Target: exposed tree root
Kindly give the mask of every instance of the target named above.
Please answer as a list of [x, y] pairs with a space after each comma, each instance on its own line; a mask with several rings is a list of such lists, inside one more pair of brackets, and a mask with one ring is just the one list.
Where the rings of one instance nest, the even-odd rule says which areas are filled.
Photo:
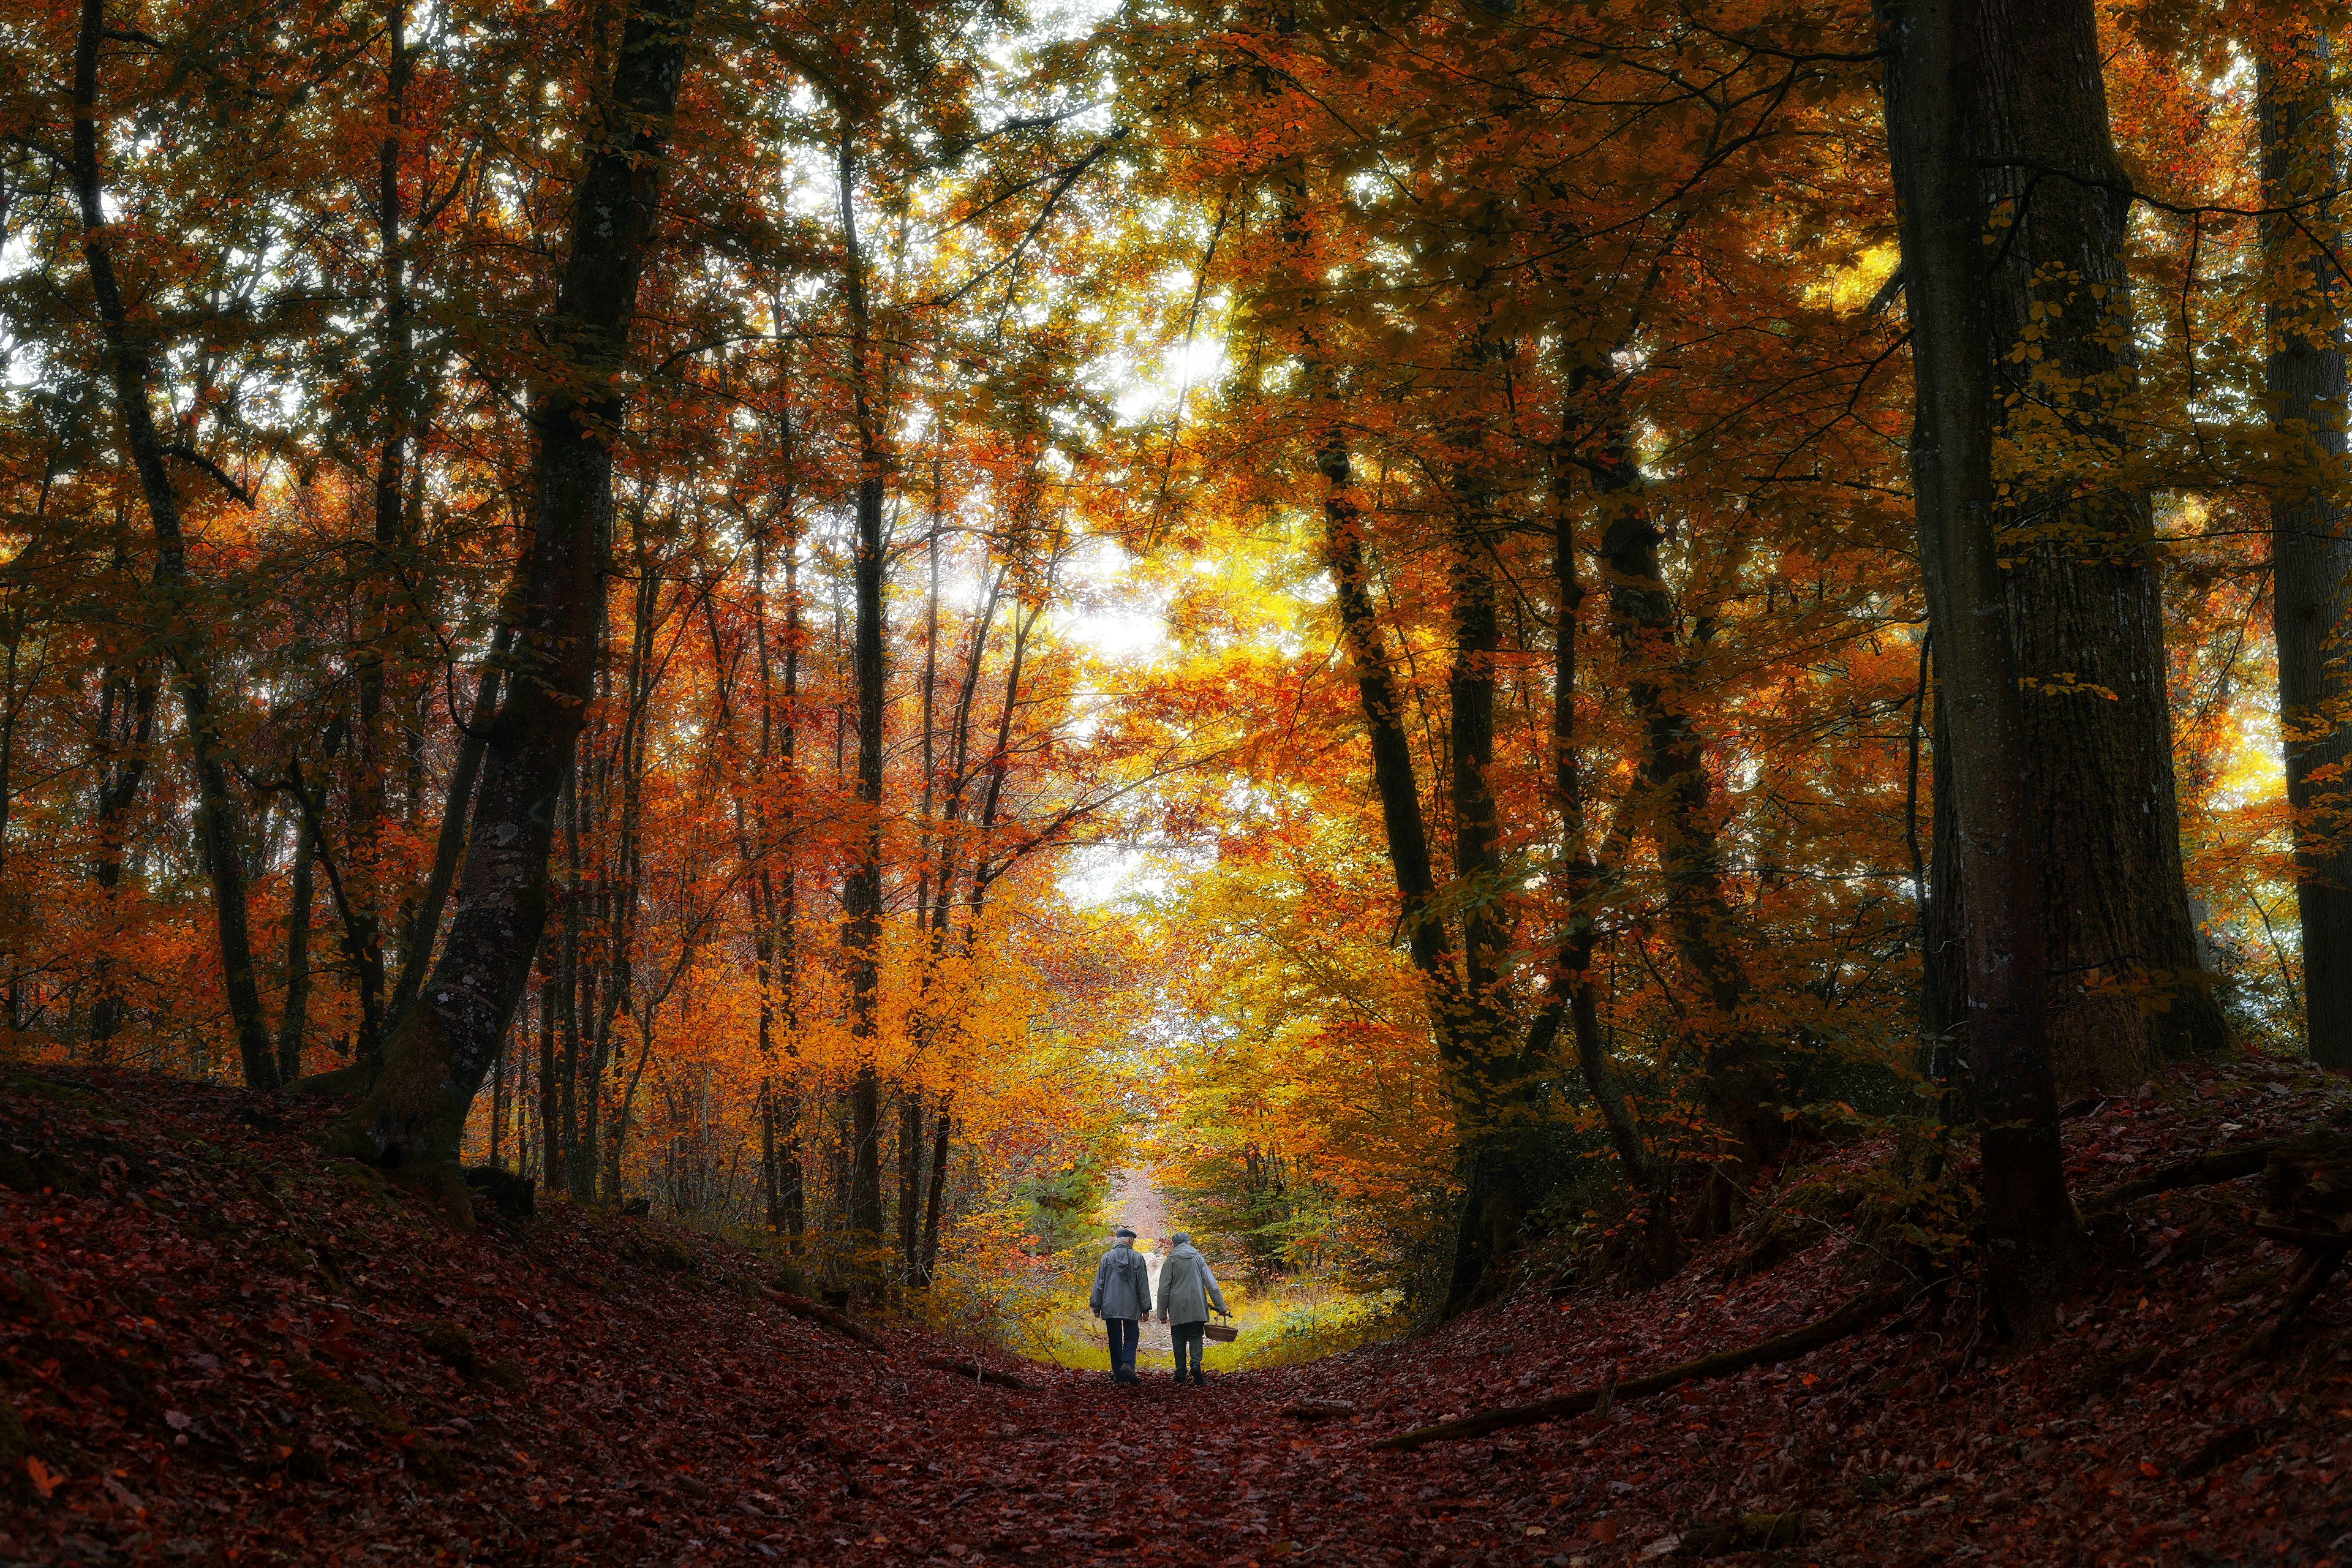
[[2275, 1155], [2299, 1156], [2335, 1153], [2352, 1159], [2352, 1134], [2333, 1131], [2323, 1131], [2285, 1138], [2260, 1141], [2195, 1155], [2099, 1194], [2082, 1206], [2084, 1219], [2112, 1215], [2130, 1205], [2162, 1193], [2219, 1184], [2262, 1173]]
[[1346, 1399], [1307, 1397], [1294, 1400], [1281, 1407], [1277, 1414], [1298, 1420], [1308, 1421], [1340, 1418], [1353, 1415], [1356, 1406]]
[[791, 1313], [843, 1333], [868, 1346], [879, 1348], [881, 1342], [874, 1331], [834, 1309], [786, 1291], [768, 1289], [765, 1294]]
[[331, 1098], [364, 1095], [373, 1086], [374, 1075], [373, 1066], [363, 1058], [341, 1067], [300, 1078], [287, 1086], [287, 1092]]
[[1702, 1558], [1750, 1551], [1780, 1549], [1800, 1545], [1819, 1523], [1819, 1517], [1803, 1510], [1777, 1513], [1748, 1513], [1729, 1521], [1692, 1530], [1684, 1538], [1684, 1550]]
[[959, 1360], [946, 1355], [929, 1355], [922, 1358], [923, 1365], [990, 1384], [1017, 1390], [1029, 1390], [1033, 1385], [1013, 1373], [986, 1367], [976, 1361]]
[[1557, 1420], [1593, 1411], [1607, 1394], [1617, 1401], [1644, 1397], [1667, 1391], [1685, 1383], [1728, 1376], [1751, 1368], [1792, 1359], [1844, 1338], [1879, 1318], [1898, 1302], [1897, 1291], [1867, 1292], [1813, 1323], [1739, 1350], [1717, 1353], [1641, 1377], [1528, 1405], [1486, 1411], [1389, 1436], [1374, 1446], [1382, 1448], [1413, 1448], [1427, 1443], [1469, 1439], [1496, 1430]]

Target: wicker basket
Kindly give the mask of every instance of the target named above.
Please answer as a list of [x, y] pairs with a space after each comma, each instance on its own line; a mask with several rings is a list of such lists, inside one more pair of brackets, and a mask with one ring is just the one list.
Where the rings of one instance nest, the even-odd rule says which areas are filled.
[[1212, 1321], [1202, 1323], [1202, 1332], [1205, 1339], [1218, 1342], [1232, 1342], [1238, 1336], [1238, 1329], [1234, 1324]]

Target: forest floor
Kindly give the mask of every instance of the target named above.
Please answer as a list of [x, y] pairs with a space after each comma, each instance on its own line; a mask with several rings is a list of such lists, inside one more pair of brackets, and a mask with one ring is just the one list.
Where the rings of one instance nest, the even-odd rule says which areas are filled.
[[[2247, 1358], [2248, 1336], [2275, 1311], [2277, 1249], [2250, 1234], [2247, 1181], [2143, 1204], [2041, 1350], [2000, 1360], [1972, 1342], [1962, 1310], [1918, 1306], [1809, 1357], [1555, 1424], [1400, 1453], [1370, 1445], [1405, 1427], [1736, 1348], [1822, 1314], [1856, 1290], [1837, 1237], [1738, 1278], [1748, 1241], [1728, 1237], [1655, 1291], [1526, 1292], [1434, 1333], [1191, 1389], [1007, 1363], [1031, 1386], [1008, 1389], [923, 1365], [955, 1346], [888, 1329], [872, 1345], [798, 1315], [769, 1289], [756, 1257], [689, 1233], [561, 1205], [460, 1238], [368, 1170], [321, 1157], [303, 1139], [324, 1110], [152, 1078], [23, 1068], [0, 1081], [0, 1563], [1643, 1563], [1738, 1543], [1710, 1530], [1753, 1514], [1799, 1515], [1800, 1545], [1723, 1558], [1751, 1563], [2336, 1563], [2352, 1546], [2352, 1288], [2338, 1282], [2282, 1350]], [[2203, 1065], [2068, 1124], [2069, 1160], [2084, 1194], [2196, 1150], [2352, 1118], [2352, 1088], [2273, 1063]], [[1307, 1424], [1282, 1413], [1301, 1396], [1350, 1401], [1353, 1413]]]

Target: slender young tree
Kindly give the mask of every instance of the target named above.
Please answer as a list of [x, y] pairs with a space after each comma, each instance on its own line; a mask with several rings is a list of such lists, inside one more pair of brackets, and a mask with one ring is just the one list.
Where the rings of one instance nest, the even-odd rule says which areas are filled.
[[133, 329], [117, 271], [100, 157], [100, 65], [107, 33], [104, 0], [82, 0], [73, 66], [70, 171], [83, 231], [82, 249], [100, 326], [108, 377], [128, 458], [149, 514], [156, 554], [153, 576], [154, 641], [175, 672], [197, 787], [196, 839], [214, 899], [218, 951], [246, 1084], [256, 1090], [278, 1087], [278, 1058], [265, 1021], [252, 950], [240, 813], [231, 784], [226, 743], [215, 714], [210, 658], [195, 624], [200, 615], [188, 566], [180, 501], [164, 466], [164, 448], [150, 402], [153, 366], [146, 333]]
[[844, 891], [844, 946], [848, 958], [852, 1034], [859, 1047], [852, 1101], [852, 1168], [848, 1218], [862, 1247], [878, 1251], [884, 1240], [880, 1142], [881, 1083], [873, 1055], [878, 1026], [883, 897], [881, 801], [887, 668], [883, 619], [886, 610], [884, 540], [885, 448], [865, 261], [856, 225], [856, 155], [847, 117], [844, 118], [839, 156], [840, 214], [845, 248], [844, 287], [851, 321], [851, 387], [858, 440], [859, 475], [855, 493], [853, 672], [856, 700], [856, 797], [864, 818]]

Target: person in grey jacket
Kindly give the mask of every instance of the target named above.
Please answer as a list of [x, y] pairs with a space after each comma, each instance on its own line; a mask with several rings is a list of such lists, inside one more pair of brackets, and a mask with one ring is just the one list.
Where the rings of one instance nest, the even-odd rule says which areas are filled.
[[1188, 1233], [1174, 1234], [1171, 1250], [1163, 1261], [1158, 1289], [1158, 1314], [1161, 1322], [1171, 1324], [1177, 1381], [1205, 1385], [1202, 1364], [1205, 1324], [1212, 1308], [1221, 1316], [1227, 1313], [1226, 1304], [1204, 1257], [1192, 1246]]
[[1106, 1323], [1114, 1383], [1137, 1384], [1135, 1365], [1141, 1320], [1150, 1315], [1152, 1294], [1148, 1260], [1132, 1247], [1136, 1233], [1124, 1226], [1117, 1229], [1115, 1245], [1099, 1262], [1089, 1301], [1093, 1314]]

